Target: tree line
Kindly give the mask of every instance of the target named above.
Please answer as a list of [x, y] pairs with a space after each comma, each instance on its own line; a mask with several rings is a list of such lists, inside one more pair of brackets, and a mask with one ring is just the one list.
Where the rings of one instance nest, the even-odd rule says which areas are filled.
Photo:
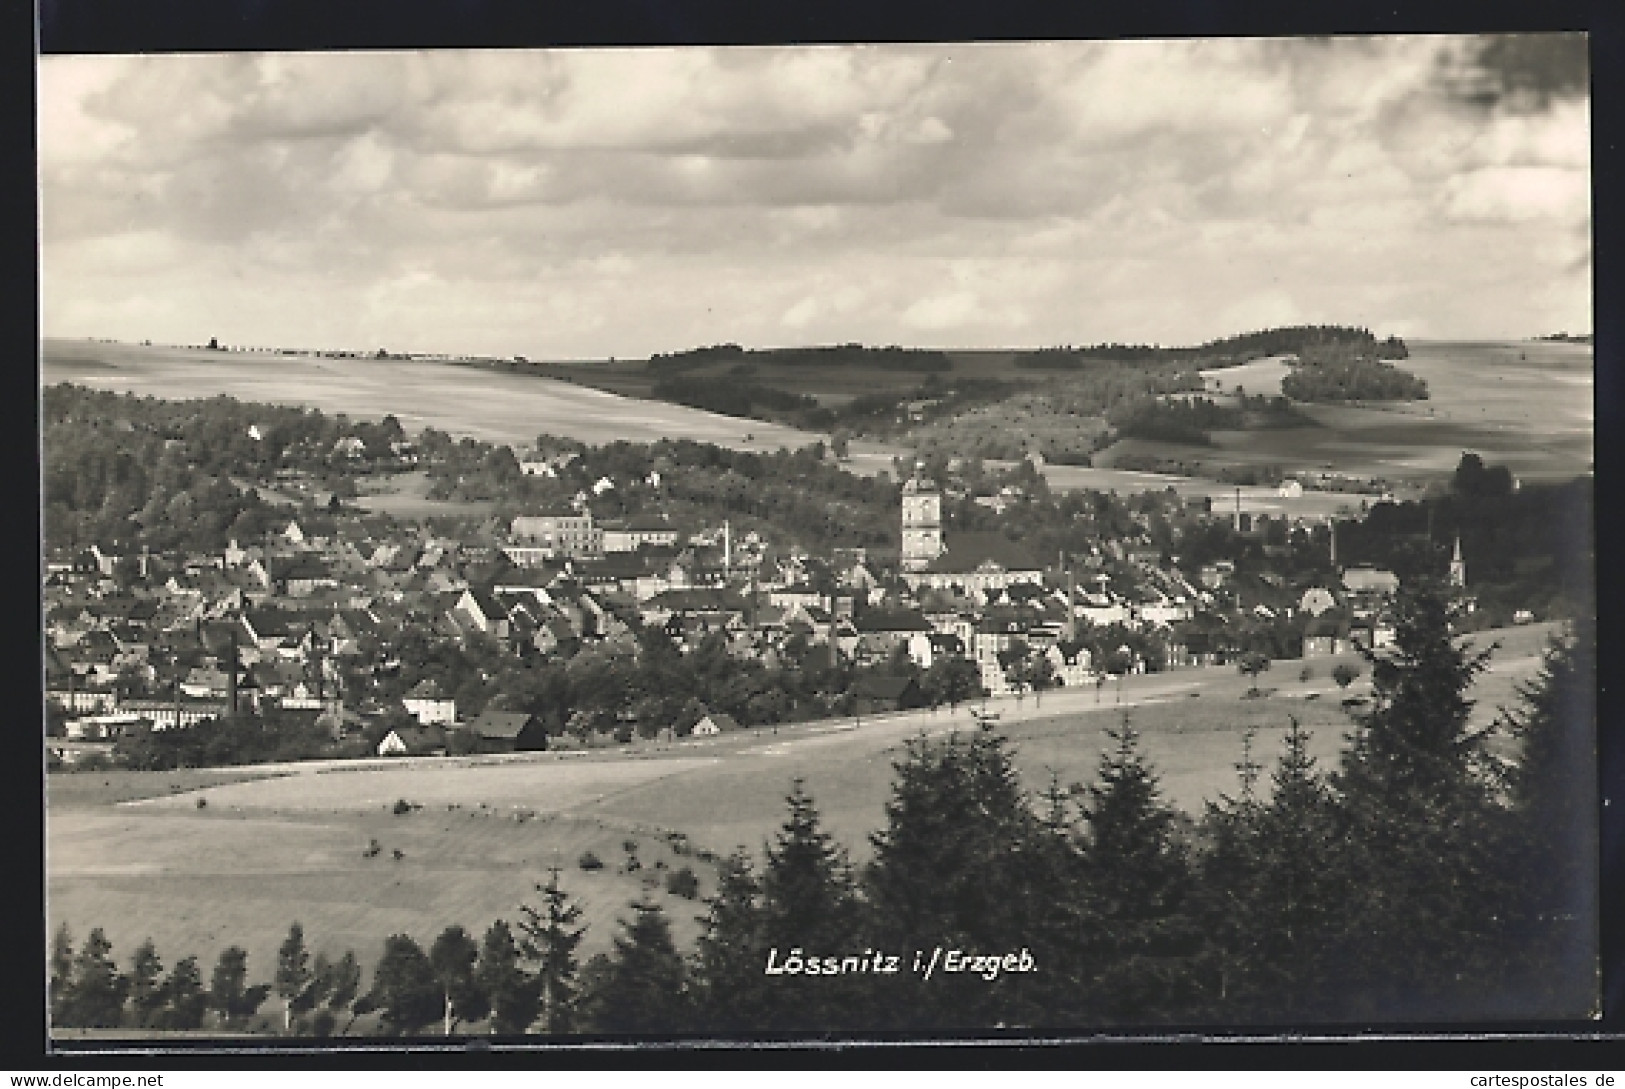
[[299, 929], [290, 932], [271, 983], [248, 987], [232, 949], [206, 992], [189, 957], [165, 978], [147, 946], [121, 974], [98, 933], [75, 955], [63, 934], [51, 956], [55, 1023], [173, 1026], [211, 1008], [225, 1027], [254, 1000], [280, 995], [286, 1027], [331, 1032], [342, 1017], [375, 1012], [378, 1031], [406, 1036], [482, 1025], [497, 1034], [1014, 1030], [1113, 1025], [1378, 1022], [1582, 1015], [1595, 999], [1594, 635], [1580, 624], [1549, 648], [1542, 671], [1491, 729], [1471, 726], [1469, 688], [1488, 660], [1450, 635], [1451, 601], [1433, 585], [1415, 584], [1401, 591], [1395, 646], [1370, 657], [1373, 699], [1354, 721], [1335, 767], [1321, 768], [1295, 721], [1271, 770], [1244, 756], [1237, 789], [1193, 818], [1170, 805], [1127, 717], [1089, 784], [1050, 783], [1035, 795], [1018, 780], [1009, 742], [990, 730], [911, 742], [899, 763], [869, 861], [859, 866], [823, 828], [815, 801], [795, 783], [784, 822], [758, 861], [743, 849], [724, 861], [694, 948], [678, 950], [662, 907], [645, 898], [620, 923], [611, 948], [579, 964], [580, 911], [555, 870], [513, 926], [494, 922], [480, 941], [452, 926], [426, 951], [405, 934], [388, 938], [363, 995], [347, 962], [308, 961]]

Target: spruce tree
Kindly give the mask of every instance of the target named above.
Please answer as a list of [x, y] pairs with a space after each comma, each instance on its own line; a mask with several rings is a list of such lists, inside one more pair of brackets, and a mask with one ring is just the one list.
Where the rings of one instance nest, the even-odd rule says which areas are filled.
[[1187, 900], [1194, 883], [1189, 847], [1180, 816], [1163, 801], [1156, 775], [1140, 751], [1137, 733], [1126, 715], [1120, 728], [1108, 732], [1117, 745], [1102, 756], [1097, 782], [1088, 786], [1083, 815], [1088, 834], [1079, 869], [1097, 930], [1084, 940], [1084, 961], [1093, 975], [1092, 985], [1081, 997], [1085, 1017], [1124, 1021], [1164, 1020], [1185, 1011], [1196, 1002], [1195, 963], [1203, 943]]
[[187, 956], [176, 962], [163, 986], [165, 1005], [155, 1018], [156, 1027], [174, 1030], [194, 1030], [202, 1027], [209, 1005], [209, 996], [203, 985], [201, 973], [196, 956]]
[[535, 981], [522, 970], [519, 963], [520, 953], [507, 922], [499, 919], [493, 922], [484, 935], [475, 974], [476, 983], [487, 997], [491, 1008], [491, 1032], [500, 1035], [515, 1035], [527, 1032], [539, 1012], [539, 990]]
[[765, 950], [760, 883], [755, 874], [749, 853], [742, 847], [720, 865], [717, 892], [707, 900], [708, 912], [702, 920], [702, 932], [697, 940], [695, 974], [695, 1004], [701, 1027], [716, 1031], [738, 1031], [763, 1027], [765, 1020]]
[[811, 980], [765, 975], [767, 956], [775, 952], [780, 964], [797, 948], [803, 955], [823, 957], [862, 952], [865, 946], [854, 875], [846, 851], [823, 828], [819, 811], [799, 778], [786, 798], [788, 813], [773, 841], [766, 846], [766, 858], [760, 882], [761, 892], [757, 953], [761, 977], [759, 1017], [765, 1028], [793, 1030], [819, 1029], [844, 1026], [862, 1017], [862, 1002], [869, 995], [854, 979], [840, 976]]
[[576, 927], [583, 910], [560, 885], [560, 868], [553, 867], [547, 885], [537, 884], [536, 889], [543, 899], [540, 911], [529, 905], [521, 905], [519, 948], [522, 955], [534, 967], [532, 971], [538, 989], [541, 1030], [552, 1035], [573, 1032], [578, 991], [576, 950], [585, 934], [585, 927]]
[[291, 1031], [294, 1000], [309, 986], [312, 975], [309, 960], [309, 953], [304, 942], [302, 927], [296, 920], [291, 926], [287, 937], [279, 948], [277, 966], [273, 982], [275, 993], [284, 1000], [284, 1034]]
[[1200, 889], [1210, 944], [1206, 958], [1216, 979], [1209, 979], [1209, 1008], [1222, 1020], [1263, 1019], [1288, 1022], [1322, 1013], [1339, 983], [1335, 965], [1327, 965], [1321, 954], [1328, 936], [1335, 931], [1347, 894], [1335, 854], [1335, 838], [1339, 833], [1333, 796], [1308, 749], [1310, 736], [1293, 716], [1265, 801], [1245, 787], [1241, 797], [1210, 806], [1205, 827], [1210, 844], [1202, 859]]
[[593, 1029], [601, 1032], [633, 1034], [666, 1034], [683, 1031], [690, 1026], [689, 994], [686, 965], [673, 944], [668, 920], [657, 903], [645, 899], [631, 905], [635, 913], [632, 921], [621, 920], [622, 932], [614, 938], [614, 952], [609, 956], [604, 976], [586, 999]]
[[65, 922], [60, 924], [53, 936], [49, 958], [49, 1003], [52, 1024], [67, 1025], [66, 1017], [70, 1002], [73, 979], [73, 961], [74, 953], [71, 931]]
[[441, 992], [443, 1034], [449, 1036], [456, 1025], [464, 1021], [478, 1021], [489, 1015], [490, 1006], [488, 997], [479, 985], [475, 970], [480, 947], [462, 927], [453, 925], [443, 930], [429, 949], [428, 959]]
[[382, 1024], [387, 1033], [398, 1036], [415, 1035], [438, 1019], [442, 1011], [440, 990], [428, 957], [417, 943], [407, 935], [395, 934], [386, 939], [383, 953], [375, 969], [370, 995], [374, 1008], [380, 1011]]
[[362, 969], [353, 951], [347, 950], [339, 960], [333, 964], [322, 1009], [334, 1019], [339, 1012], [349, 1010], [351, 1015], [340, 1035], [347, 1033], [360, 1011], [356, 1009], [362, 980]]
[[767, 859], [761, 883], [765, 941], [810, 946], [850, 933], [854, 904], [854, 883], [846, 853], [822, 827], [820, 815], [802, 780], [795, 779], [785, 800], [790, 812], [766, 852]]
[[209, 996], [210, 1006], [219, 1013], [226, 1027], [240, 1027], [243, 1020], [255, 1013], [271, 990], [271, 984], [247, 985], [247, 952], [236, 946], [229, 946], [220, 953], [212, 975]]
[[[1039, 934], [1043, 910], [1035, 883], [1039, 827], [1020, 788], [1006, 740], [989, 730], [968, 735], [954, 734], [942, 742], [914, 739], [897, 768], [885, 828], [871, 837], [875, 855], [864, 876], [880, 945], [911, 957], [914, 950], [951, 949], [1017, 951]], [[891, 998], [882, 1014], [901, 1019], [897, 1027], [977, 1027], [1008, 1020], [1012, 1012], [1010, 992], [1018, 988], [1011, 976], [993, 983], [967, 975], [934, 978], [930, 987], [904, 1003], [894, 993], [913, 981], [893, 978], [881, 992]]]
[[163, 967], [152, 940], [148, 938], [135, 951], [129, 976], [129, 998], [133, 1023], [138, 1027], [147, 1027], [153, 1024], [168, 999], [164, 992]]
[[1512, 891], [1506, 948], [1514, 970], [1512, 985], [1545, 1013], [1589, 1014], [1596, 1000], [1595, 969], [1598, 946], [1597, 798], [1596, 783], [1596, 648], [1593, 622], [1585, 617], [1548, 646], [1539, 676], [1520, 689], [1520, 705], [1504, 714], [1517, 750], [1504, 777], [1511, 810], [1500, 852], [1506, 884]]
[[72, 980], [64, 1023], [79, 1027], [111, 1028], [120, 1026], [129, 981], [119, 973], [111, 957], [111, 946], [100, 927], [92, 930], [73, 961]]
[[1418, 578], [1402, 586], [1395, 603], [1394, 646], [1366, 654], [1372, 664], [1373, 706], [1357, 723], [1334, 781], [1341, 827], [1335, 864], [1349, 893], [1342, 903], [1342, 921], [1326, 948], [1328, 960], [1338, 966], [1344, 1016], [1420, 1019], [1463, 1015], [1493, 998], [1501, 954], [1497, 938], [1507, 903], [1495, 848], [1503, 813], [1495, 769], [1486, 745], [1487, 730], [1472, 728], [1469, 687], [1488, 662], [1491, 649], [1473, 653], [1451, 636], [1452, 602], [1439, 584]]

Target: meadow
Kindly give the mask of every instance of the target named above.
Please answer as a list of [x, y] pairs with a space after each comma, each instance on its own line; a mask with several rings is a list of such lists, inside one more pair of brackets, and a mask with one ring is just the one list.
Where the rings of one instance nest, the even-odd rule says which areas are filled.
[[[443, 362], [292, 357], [46, 339], [42, 379], [181, 399], [227, 394], [243, 399], [282, 402], [374, 418], [393, 412], [410, 431], [425, 426], [495, 442], [528, 443], [544, 432], [591, 443], [686, 438], [749, 451], [802, 446], [825, 437], [759, 421], [737, 419], [663, 402], [631, 399], [605, 390], [637, 393], [648, 376], [641, 361], [574, 362], [527, 368], [459, 366]], [[1209, 468], [1273, 465], [1287, 471], [1332, 471], [1418, 484], [1446, 476], [1466, 449], [1529, 480], [1564, 479], [1588, 471], [1592, 461], [1592, 348], [1588, 345], [1547, 342], [1454, 343], [1417, 342], [1403, 366], [1429, 383], [1428, 401], [1384, 406], [1311, 405], [1305, 408], [1317, 427], [1214, 434], [1214, 447], [1188, 447], [1131, 440], [1097, 456], [1095, 467], [1045, 466], [1052, 488], [1115, 490], [1123, 494], [1166, 489], [1233, 502], [1233, 489], [1212, 480], [1114, 468], [1113, 450], [1201, 462]], [[757, 381], [838, 400], [882, 389], [912, 388], [922, 375], [856, 367], [812, 367], [755, 363]], [[1325, 493], [1284, 501], [1270, 489], [1244, 490], [1243, 509], [1319, 519], [1359, 498]], [[1040, 373], [1014, 371], [1009, 352], [948, 352], [957, 376], [1018, 378]], [[897, 442], [854, 441], [849, 469], [867, 475], [892, 471], [894, 458], [913, 454]], [[1257, 361], [1244, 367], [1203, 372], [1227, 388], [1263, 367], [1279, 372], [1279, 361]], [[394, 500], [368, 497], [381, 510]], [[541, 369], [570, 380], [536, 376]]]
[[[228, 942], [247, 948], [252, 972], [268, 974], [289, 923], [300, 920], [313, 947], [335, 955], [352, 948], [370, 965], [388, 933], [406, 932], [425, 944], [452, 922], [481, 933], [494, 918], [513, 919], [552, 865], [585, 908], [587, 953], [607, 947], [630, 903], [646, 893], [664, 904], [681, 944], [693, 938], [703, 905], [665, 891], [664, 874], [687, 864], [700, 876], [702, 897], [714, 888], [714, 871], [700, 852], [716, 857], [742, 846], [758, 854], [784, 817], [783, 799], [795, 777], [803, 779], [831, 831], [859, 863], [869, 855], [868, 835], [881, 827], [894, 770], [910, 739], [976, 729], [968, 707], [741, 732], [620, 752], [293, 764], [183, 772], [77, 772], [52, 775], [48, 787], [48, 918], [52, 929], [65, 920], [80, 938], [93, 926], [104, 927], [121, 961], [149, 935], [167, 962], [192, 952], [210, 962]], [[1121, 685], [986, 701], [1012, 746], [1027, 791], [1092, 782], [1110, 730], [1128, 714], [1171, 802], [1196, 817], [1206, 802], [1237, 791], [1246, 735], [1266, 776], [1292, 715], [1312, 734], [1311, 750], [1326, 768], [1334, 764], [1350, 722], [1340, 700], [1367, 687], [1363, 678], [1345, 694], [1329, 679], [1336, 659], [1316, 659], [1306, 682], [1299, 662], [1279, 662], [1259, 679], [1265, 698], [1244, 698], [1250, 681], [1223, 667], [1126, 678]], [[1477, 644], [1504, 643], [1474, 691], [1481, 723], [1515, 701], [1517, 682], [1534, 674], [1549, 627], [1534, 625], [1473, 636]], [[606, 866], [583, 871], [577, 861], [591, 850]], [[626, 870], [628, 840], [634, 842], [641, 869]], [[400, 799], [415, 807], [395, 814]]]

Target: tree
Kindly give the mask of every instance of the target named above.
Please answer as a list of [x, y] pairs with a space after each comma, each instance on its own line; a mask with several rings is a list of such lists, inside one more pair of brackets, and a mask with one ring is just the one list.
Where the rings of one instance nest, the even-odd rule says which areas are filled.
[[325, 1022], [329, 1028], [336, 1023], [335, 1017], [338, 1012], [348, 1009], [352, 1013], [341, 1034], [347, 1033], [357, 1016], [363, 1011], [356, 1008], [359, 1002], [362, 971], [358, 960], [352, 951], [347, 950], [339, 960], [333, 964], [326, 988], [325, 1003], [317, 1015], [315, 1027], [318, 1035], [328, 1035], [321, 1030]]
[[538, 989], [542, 1029], [551, 1035], [572, 1032], [575, 1020], [577, 963], [575, 953], [587, 928], [575, 926], [583, 911], [560, 885], [560, 869], [553, 867], [548, 885], [537, 885], [536, 889], [542, 898], [541, 910], [521, 904], [519, 949], [523, 957], [536, 966], [533, 975]]
[[585, 998], [592, 1025], [598, 1031], [620, 1033], [671, 1033], [685, 1029], [690, 1021], [689, 993], [686, 965], [673, 944], [668, 921], [659, 905], [647, 899], [631, 904], [635, 914], [631, 921], [621, 920], [622, 932], [615, 937], [613, 953], [608, 957], [604, 975]]
[[476, 982], [489, 1000], [492, 1015], [491, 1030], [494, 1034], [509, 1035], [525, 1033], [535, 1020], [539, 1010], [540, 994], [536, 983], [519, 966], [519, 950], [507, 923], [500, 919], [493, 922], [484, 936], [476, 969]]
[[1253, 683], [1249, 690], [1250, 695], [1258, 693], [1257, 682], [1258, 676], [1269, 669], [1271, 664], [1270, 659], [1264, 653], [1256, 651], [1249, 651], [1241, 656], [1238, 662], [1238, 671], [1243, 675], [1248, 677]]
[[72, 997], [71, 993], [73, 980], [73, 948], [71, 932], [66, 922], [60, 924], [53, 937], [49, 960], [49, 1001], [52, 1023], [69, 1024], [65, 1017]]
[[1194, 986], [1190, 962], [1202, 944], [1185, 899], [1193, 886], [1190, 853], [1180, 829], [1180, 817], [1163, 801], [1157, 777], [1139, 749], [1138, 735], [1126, 714], [1120, 727], [1108, 732], [1116, 747], [1102, 755], [1096, 783], [1089, 785], [1082, 815], [1088, 832], [1081, 862], [1082, 877], [1099, 929], [1085, 950], [1097, 996], [1109, 996], [1109, 1005], [1096, 1008], [1101, 1015], [1136, 1020], [1166, 1018], [1193, 1000]]
[[822, 827], [817, 807], [798, 777], [785, 800], [790, 812], [773, 841], [767, 848], [766, 865], [761, 884], [765, 940], [808, 945], [847, 931], [854, 908], [854, 884], [845, 852]]
[[71, 983], [63, 1012], [63, 1024], [78, 1027], [112, 1028], [120, 1025], [129, 981], [119, 973], [111, 957], [111, 946], [100, 927], [91, 931], [83, 946], [73, 959]]
[[[1017, 779], [1007, 741], [989, 730], [965, 735], [955, 733], [939, 743], [922, 738], [909, 741], [905, 758], [898, 763], [884, 829], [871, 837], [875, 855], [864, 876], [878, 944], [886, 948], [999, 948], [1014, 951], [1034, 941], [1050, 889], [1040, 881], [1042, 869], [1034, 861], [1040, 830]], [[992, 1003], [1006, 998], [1009, 983], [996, 990], [978, 979], [933, 980], [932, 991], [893, 1009], [903, 1026], [991, 1024], [999, 1018]]]
[[1327, 943], [1328, 955], [1347, 965], [1341, 983], [1351, 1016], [1369, 1015], [1379, 1009], [1395, 1016], [1421, 1018], [1477, 1006], [1494, 989], [1503, 971], [1500, 952], [1507, 903], [1496, 831], [1503, 821], [1495, 764], [1487, 745], [1488, 729], [1471, 726], [1468, 688], [1483, 669], [1493, 648], [1472, 652], [1452, 637], [1449, 593], [1435, 582], [1419, 579], [1403, 584], [1394, 604], [1395, 638], [1391, 648], [1365, 654], [1372, 666], [1373, 704], [1352, 732], [1333, 786], [1341, 796], [1337, 864], [1348, 881], [1341, 932]]
[[1520, 689], [1520, 706], [1503, 713], [1518, 752], [1505, 774], [1511, 810], [1500, 855], [1510, 888], [1514, 932], [1507, 952], [1517, 966], [1516, 986], [1547, 997], [1549, 1008], [1575, 1008], [1594, 999], [1593, 993], [1577, 994], [1564, 981], [1590, 978], [1597, 922], [1596, 758], [1596, 647], [1593, 623], [1586, 617], [1551, 642], [1538, 677]]
[[275, 993], [284, 1000], [284, 1033], [291, 1032], [294, 1001], [306, 990], [312, 979], [312, 973], [309, 963], [309, 953], [304, 943], [302, 927], [295, 921], [291, 926], [287, 937], [279, 948], [277, 966], [273, 982]]
[[1331, 676], [1340, 689], [1347, 689], [1352, 682], [1360, 676], [1360, 669], [1348, 663], [1339, 663], [1332, 671]]
[[131, 1011], [136, 1026], [145, 1027], [152, 1024], [168, 1001], [163, 986], [163, 967], [152, 940], [148, 938], [138, 947], [133, 956], [131, 971], [128, 977]]
[[1219, 1016], [1300, 1017], [1324, 1009], [1328, 993], [1335, 991], [1339, 975], [1323, 954], [1326, 937], [1336, 926], [1346, 894], [1333, 851], [1338, 827], [1335, 800], [1307, 747], [1310, 737], [1293, 717], [1272, 780], [1268, 801], [1257, 800], [1246, 777], [1241, 797], [1210, 806], [1205, 826], [1212, 845], [1202, 859], [1199, 890], [1213, 943]]
[[227, 1027], [235, 1027], [257, 1010], [271, 990], [271, 984], [247, 985], [247, 952], [234, 945], [226, 948], [220, 954], [213, 972], [209, 994], [209, 1006], [218, 1012]]
[[176, 962], [164, 984], [165, 1007], [157, 1013], [154, 1022], [155, 1027], [173, 1030], [196, 1029], [202, 1027], [210, 1002], [210, 996], [204, 988], [200, 969], [196, 956], [187, 956]]
[[479, 945], [462, 927], [453, 925], [443, 930], [431, 947], [428, 957], [435, 978], [439, 985], [443, 1002], [443, 1034], [449, 1036], [456, 1022], [480, 1020], [489, 1015], [490, 1005], [488, 998], [478, 984], [475, 967], [479, 954]]
[[721, 863], [716, 894], [707, 900], [708, 913], [702, 920], [702, 932], [697, 941], [695, 979], [696, 1005], [705, 1028], [727, 1032], [761, 1028], [765, 1022], [764, 967], [763, 914], [760, 901], [761, 885], [753, 870], [750, 854], [742, 847]]
[[416, 1034], [437, 1019], [442, 1011], [441, 993], [430, 960], [417, 943], [407, 935], [395, 934], [386, 939], [383, 953], [374, 970], [373, 984], [369, 994], [373, 1007], [380, 1011], [383, 1027], [390, 1034], [400, 1036]]

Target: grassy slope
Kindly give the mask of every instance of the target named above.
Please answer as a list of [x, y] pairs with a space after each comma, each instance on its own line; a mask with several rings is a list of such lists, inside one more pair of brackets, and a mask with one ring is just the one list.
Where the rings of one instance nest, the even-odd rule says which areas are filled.
[[[829, 724], [737, 735], [590, 766], [552, 757], [526, 765], [394, 766], [373, 773], [305, 776], [324, 785], [322, 793], [302, 792], [296, 779], [209, 787], [203, 811], [190, 796], [148, 805], [116, 806], [111, 802], [236, 778], [234, 771], [53, 777], [48, 824], [50, 926], [66, 920], [81, 939], [90, 926], [104, 926], [122, 964], [143, 937], [153, 937], [167, 963], [191, 951], [210, 962], [228, 941], [248, 948], [252, 973], [269, 976], [277, 945], [297, 918], [314, 947], [335, 954], [352, 947], [370, 965], [387, 934], [401, 930], [427, 943], [450, 922], [481, 931], [494, 917], [512, 918], [551, 864], [563, 865], [565, 884], [586, 906], [587, 952], [606, 947], [627, 904], [643, 892], [640, 875], [615, 873], [627, 835], [638, 837], [643, 863], [694, 864], [709, 892], [710, 867], [676, 855], [655, 829], [683, 829], [700, 845], [725, 853], [740, 843], [757, 850], [783, 819], [783, 797], [793, 776], [804, 776], [832, 832], [861, 860], [867, 833], [880, 826], [894, 761], [910, 736], [971, 726], [965, 709], [864, 720], [861, 728], [833, 730]], [[1265, 700], [1242, 700], [1247, 681], [1225, 668], [1128, 679], [1122, 692], [1169, 798], [1194, 814], [1204, 800], [1234, 789], [1244, 730], [1256, 725], [1255, 759], [1270, 764], [1290, 713], [1315, 733], [1312, 749], [1329, 766], [1348, 724], [1323, 658], [1308, 684], [1298, 681], [1299, 663], [1279, 663], [1260, 683], [1276, 692]], [[1050, 693], [1041, 701], [995, 701], [1028, 789], [1042, 789], [1052, 769], [1063, 784], [1091, 780], [1109, 728], [1121, 718], [1113, 687], [1095, 704], [1096, 692]], [[1514, 700], [1514, 683], [1534, 670], [1546, 629], [1533, 627], [1498, 633], [1507, 643], [1476, 691], [1482, 719]], [[682, 944], [691, 941], [700, 905], [660, 892]], [[420, 811], [394, 817], [381, 800], [403, 795], [426, 804]], [[604, 872], [584, 873], [574, 863], [589, 848], [608, 864]], [[516, 822], [514, 804], [560, 811]], [[332, 783], [357, 783], [353, 797], [326, 793]], [[460, 808], [447, 808], [446, 789], [467, 795]], [[364, 860], [361, 850], [375, 837], [384, 853]]]

